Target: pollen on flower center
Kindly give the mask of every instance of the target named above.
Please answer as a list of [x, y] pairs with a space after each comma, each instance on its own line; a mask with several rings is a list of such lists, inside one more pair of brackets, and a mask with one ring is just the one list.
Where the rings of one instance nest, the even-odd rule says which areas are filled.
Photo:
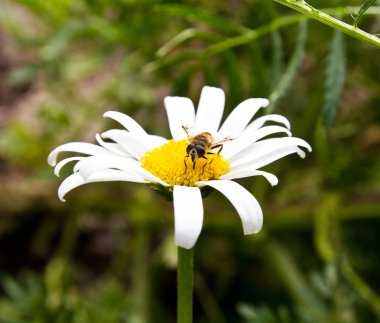
[[194, 183], [198, 181], [205, 181], [217, 179], [228, 172], [229, 168], [229, 163], [219, 154], [215, 153], [206, 155], [207, 159], [199, 158], [196, 161], [195, 169], [193, 169], [193, 164], [190, 158], [186, 157], [186, 148], [188, 144], [188, 140], [182, 140], [178, 141], [170, 140], [165, 144], [146, 153], [140, 160], [141, 166], [162, 180], [171, 185], [194, 186]]

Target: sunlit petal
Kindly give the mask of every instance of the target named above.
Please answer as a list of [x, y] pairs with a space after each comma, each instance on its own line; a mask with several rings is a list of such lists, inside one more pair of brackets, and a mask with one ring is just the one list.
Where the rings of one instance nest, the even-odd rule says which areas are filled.
[[202, 90], [197, 111], [195, 120], [194, 133], [207, 132], [214, 133], [218, 130], [223, 113], [225, 101], [225, 95], [223, 90], [218, 88], [213, 87], [205, 86]]
[[178, 186], [174, 186], [173, 195], [175, 226], [175, 241], [177, 246], [187, 249], [191, 249], [196, 242], [201, 232], [203, 221], [203, 207], [200, 189], [196, 187]]
[[146, 131], [133, 119], [127, 115], [116, 111], [108, 111], [102, 116], [107, 117], [108, 117], [118, 122], [126, 129], [131, 133], [134, 134], [142, 136], [147, 135]]
[[147, 181], [137, 173], [130, 171], [126, 171], [111, 169], [106, 169], [108, 170], [103, 170], [93, 174], [89, 177], [86, 179], [86, 183], [98, 182], [119, 181], [123, 181], [141, 183], [146, 183]]
[[57, 157], [59, 153], [64, 152], [75, 152], [90, 155], [98, 155], [102, 154], [107, 155], [113, 155], [113, 153], [104, 148], [97, 145], [88, 143], [80, 142], [70, 142], [72, 143], [67, 143], [59, 146], [52, 151], [49, 155], [48, 158], [48, 162], [50, 166], [55, 166]]
[[[267, 156], [275, 156], [278, 152], [279, 159], [289, 154], [297, 153], [303, 158], [305, 155], [305, 153], [297, 147], [303, 147], [311, 151], [310, 145], [302, 139], [293, 137], [285, 137], [281, 138], [272, 138], [260, 141], [255, 143], [239, 153], [230, 158], [230, 163], [232, 168], [235, 169], [240, 165], [246, 164], [251, 162], [263, 160]], [[277, 160], [275, 158], [271, 161]], [[260, 167], [255, 166], [256, 169]]]
[[269, 182], [272, 186], [274, 186], [278, 184], [278, 178], [274, 175], [270, 173], [263, 171], [261, 171], [250, 167], [252, 166], [248, 165], [244, 168], [242, 168], [235, 170], [234, 170], [220, 177], [220, 179], [224, 179], [226, 180], [242, 178], [254, 176], [264, 176]]
[[70, 191], [75, 188], [85, 184], [86, 182], [83, 178], [79, 173], [74, 173], [65, 179], [61, 184], [58, 190], [58, 196], [63, 203], [65, 201], [64, 196]]
[[283, 148], [260, 156], [256, 156], [249, 160], [245, 162], [239, 161], [243, 163], [237, 166], [234, 166], [236, 164], [231, 164], [238, 170], [240, 167], [244, 167], [250, 166], [250, 167], [258, 169], [272, 163], [273, 162], [286, 156], [292, 154], [297, 153], [302, 159], [306, 155], [304, 151], [297, 147], [290, 147], [286, 148]]
[[251, 132], [244, 132], [242, 136], [236, 140], [230, 143], [226, 143], [223, 151], [223, 156], [229, 159], [238, 153], [250, 146], [257, 141], [269, 135], [282, 132], [290, 136], [292, 136], [290, 132], [287, 128], [279, 126], [267, 126]]
[[186, 139], [186, 134], [182, 127], [184, 126], [189, 128], [193, 128], [195, 116], [195, 111], [193, 103], [189, 98], [181, 97], [166, 97], [164, 100], [165, 107], [167, 112], [170, 131], [174, 140]]
[[126, 131], [117, 129], [112, 129], [114, 130], [109, 130], [101, 134], [102, 138], [114, 140], [117, 143], [128, 153], [135, 158], [139, 159], [150, 149], [142, 139], [138, 137], [133, 135]]
[[151, 135], [149, 136], [152, 142], [154, 147], [153, 148], [159, 147], [160, 146], [168, 142], [169, 141], [165, 138], [160, 136], [155, 135]]
[[117, 181], [125, 181], [130, 182], [145, 183], [144, 179], [136, 174], [123, 171], [113, 170], [105, 170], [94, 174], [90, 177], [86, 179], [83, 178], [80, 173], [75, 173], [66, 178], [61, 184], [58, 190], [58, 195], [61, 201], [65, 201], [64, 196], [69, 192], [75, 188], [88, 183], [100, 182]]
[[135, 171], [136, 169], [140, 168], [139, 162], [135, 160], [130, 158], [126, 158], [115, 156], [108, 157], [96, 156], [92, 156], [83, 159], [76, 164], [74, 168], [75, 172], [79, 171], [81, 173], [82, 177], [86, 179], [94, 173], [102, 170], [114, 168], [114, 169]]
[[260, 108], [268, 106], [269, 102], [267, 99], [259, 98], [251, 98], [240, 103], [229, 115], [221, 127], [219, 131], [223, 136], [229, 136], [233, 138], [238, 137], [247, 125], [248, 125], [252, 118]]
[[111, 157], [107, 156], [92, 156], [81, 160], [74, 166], [74, 171], [79, 171], [83, 178], [87, 179], [93, 175], [101, 171], [109, 169], [116, 169], [133, 173], [137, 174], [141, 178], [145, 180], [143, 181], [157, 183], [163, 186], [168, 186], [168, 184], [141, 167], [139, 162], [133, 159], [115, 156]]
[[216, 189], [226, 196], [235, 208], [239, 215], [241, 219], [243, 227], [244, 234], [250, 234], [259, 232], [261, 230], [263, 222], [263, 216], [261, 208], [259, 204], [252, 194], [239, 184], [235, 182], [227, 180], [211, 180], [213, 181], [197, 182], [196, 185], [201, 187], [206, 186], [210, 186]]
[[58, 177], [61, 170], [66, 164], [73, 161], [77, 161], [81, 160], [87, 157], [72, 157], [64, 159], [58, 163], [57, 164], [54, 169], [54, 174]]
[[286, 128], [290, 130], [291, 126], [290, 123], [287, 118], [284, 117], [280, 115], [274, 114], [270, 114], [258, 118], [250, 123], [244, 130], [249, 132], [260, 128], [268, 121], [270, 121], [283, 124]]
[[106, 142], [102, 139], [100, 134], [96, 134], [96, 139], [99, 144], [106, 149], [118, 155], [129, 157], [131, 157], [131, 154], [130, 154], [122, 148], [119, 144]]

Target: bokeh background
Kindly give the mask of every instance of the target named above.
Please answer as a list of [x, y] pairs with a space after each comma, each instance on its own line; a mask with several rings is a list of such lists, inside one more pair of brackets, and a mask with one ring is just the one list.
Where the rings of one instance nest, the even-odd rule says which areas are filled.
[[[333, 30], [274, 2], [266, 0], [209, 1], [97, 0], [1, 0], [0, 9], [0, 322], [78, 322], [176, 322], [176, 250], [173, 239], [173, 205], [142, 185], [126, 183], [100, 183], [83, 186], [68, 194], [66, 204], [59, 201], [57, 191], [60, 182], [46, 162], [48, 153], [58, 145], [71, 141], [94, 142], [94, 134], [120, 125], [101, 117], [106, 110], [113, 109], [132, 115], [150, 133], [170, 136], [162, 99], [168, 95], [186, 95], [197, 103], [203, 85], [222, 87], [226, 93], [226, 113], [248, 97], [269, 97], [272, 103], [267, 112], [283, 114], [291, 121], [293, 134], [310, 142], [314, 151], [303, 160], [291, 155], [265, 168], [279, 176], [280, 184], [273, 188], [261, 177], [241, 181], [258, 199], [264, 211], [264, 228], [258, 235], [244, 236], [238, 215], [226, 199], [216, 192], [205, 199], [204, 228], [195, 248], [194, 322], [375, 322], [380, 320], [380, 235], [380, 53], [379, 49]], [[354, 12], [363, 1], [320, 0], [309, 3], [352, 24]], [[358, 25], [374, 35], [380, 32], [379, 1], [375, 2]], [[71, 173], [67, 166], [61, 178]]]

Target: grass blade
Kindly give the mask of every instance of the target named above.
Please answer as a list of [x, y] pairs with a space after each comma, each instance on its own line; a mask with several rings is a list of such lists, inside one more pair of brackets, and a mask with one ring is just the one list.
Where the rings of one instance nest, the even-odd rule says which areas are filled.
[[276, 31], [272, 33], [273, 50], [273, 54], [271, 72], [271, 89], [273, 90], [276, 86], [280, 80], [283, 73], [283, 61], [284, 57], [283, 44], [280, 32]]
[[269, 113], [273, 112], [280, 98], [284, 96], [288, 90], [295, 76], [299, 66], [304, 54], [304, 50], [305, 44], [307, 37], [307, 25], [306, 21], [300, 23], [299, 28], [299, 32], [296, 46], [294, 50], [285, 72], [281, 78], [275, 90], [271, 93], [269, 98], [271, 103], [270, 107], [266, 109], [266, 112]]
[[215, 14], [206, 10], [179, 4], [161, 4], [157, 5], [157, 9], [172, 15], [181, 16], [191, 21], [203, 22], [219, 30], [225, 31], [229, 31], [237, 33], [244, 33], [250, 30], [250, 29], [243, 26], [228, 19]]
[[326, 78], [325, 89], [325, 97], [323, 111], [323, 124], [327, 127], [331, 126], [335, 119], [338, 107], [339, 102], [343, 88], [345, 79], [346, 65], [345, 51], [343, 35], [341, 32], [336, 30], [334, 34], [328, 58], [327, 74]]

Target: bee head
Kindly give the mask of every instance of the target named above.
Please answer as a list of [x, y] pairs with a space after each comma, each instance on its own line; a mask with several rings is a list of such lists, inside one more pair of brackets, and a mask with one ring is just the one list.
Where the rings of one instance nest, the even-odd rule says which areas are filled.
[[187, 153], [190, 157], [193, 163], [195, 163], [196, 159], [201, 157], [205, 155], [205, 151], [204, 148], [198, 145], [194, 144], [189, 144], [187, 148]]
[[195, 162], [198, 157], [198, 153], [195, 147], [195, 145], [189, 145], [188, 150], [187, 148], [187, 152], [191, 159], [193, 163]]
[[195, 162], [198, 157], [198, 154], [196, 149], [194, 148], [190, 150], [189, 155], [190, 156], [193, 163]]

